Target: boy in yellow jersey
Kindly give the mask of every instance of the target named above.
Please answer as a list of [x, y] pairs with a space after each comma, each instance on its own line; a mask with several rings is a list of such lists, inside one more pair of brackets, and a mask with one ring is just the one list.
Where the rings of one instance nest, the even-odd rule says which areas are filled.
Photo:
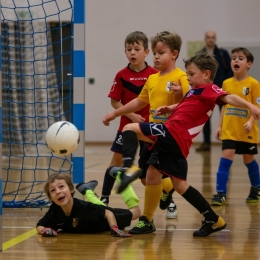
[[[154, 57], [154, 65], [160, 72], [150, 75], [138, 97], [124, 106], [126, 113], [129, 113], [140, 109], [150, 103], [150, 114], [149, 121], [156, 123], [165, 123], [171, 113], [164, 114], [159, 116], [155, 115], [156, 109], [161, 106], [167, 104], [167, 105], [176, 104], [180, 102], [188, 91], [189, 90], [189, 86], [186, 73], [180, 69], [176, 67], [176, 63], [180, 50], [182, 42], [181, 38], [178, 34], [166, 31], [155, 34], [157, 35], [151, 38], [152, 49]], [[144, 170], [140, 177], [145, 186], [145, 198], [143, 215], [139, 222], [145, 220], [152, 222], [153, 216], [160, 200], [160, 208], [164, 209], [168, 208], [166, 218], [177, 218], [177, 212], [175, 205], [172, 201], [172, 194], [174, 191], [172, 184], [169, 178], [164, 178], [160, 184], [154, 185], [148, 182], [144, 182], [146, 174], [146, 172], [158, 172], [158, 155], [156, 150], [148, 149], [148, 145], [145, 152], [143, 148], [143, 150], [139, 160], [139, 167]], [[128, 158], [124, 158], [124, 167], [130, 167]], [[118, 173], [118, 168], [111, 168], [111, 175]]]
[[[216, 133], [216, 137], [218, 140], [222, 140], [222, 156], [220, 160], [219, 168], [217, 173], [216, 188], [217, 194], [212, 195], [211, 205], [215, 205], [220, 206], [224, 204], [226, 200], [227, 184], [228, 180], [229, 170], [234, 159], [234, 154], [242, 154], [244, 163], [248, 169], [248, 173], [251, 185], [250, 193], [246, 200], [247, 203], [253, 203], [258, 202], [260, 195], [260, 190], [259, 167], [254, 157], [254, 155], [258, 153], [257, 147], [258, 139], [258, 123], [252, 115], [249, 109], [236, 107], [228, 104], [222, 108], [219, 124]], [[253, 55], [245, 48], [240, 47], [232, 50], [231, 65], [234, 75], [233, 77], [224, 81], [222, 88], [228, 93], [237, 95], [249, 102], [259, 107], [260, 107], [260, 86], [259, 82], [248, 74], [248, 71], [252, 64], [254, 59]]]

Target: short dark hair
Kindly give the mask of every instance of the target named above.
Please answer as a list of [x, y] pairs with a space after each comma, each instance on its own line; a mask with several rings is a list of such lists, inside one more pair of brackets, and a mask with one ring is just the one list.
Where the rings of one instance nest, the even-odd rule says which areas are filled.
[[254, 57], [252, 53], [246, 48], [242, 47], [239, 47], [235, 48], [231, 50], [231, 54], [239, 52], [241, 52], [246, 56], [247, 60], [247, 62], [252, 62], [253, 64], [254, 58]]
[[193, 63], [194, 64], [202, 71], [204, 71], [209, 70], [211, 73], [210, 79], [213, 81], [217, 71], [218, 65], [219, 65], [213, 55], [207, 52], [201, 52], [197, 54], [196, 54], [188, 59], [186, 60], [184, 60], [185, 65], [185, 69], [186, 67]]
[[177, 33], [173, 32], [166, 31], [162, 31], [162, 32], [156, 34], [155, 36], [151, 37], [151, 45], [152, 49], [155, 48], [155, 47], [158, 42], [162, 42], [167, 46], [169, 47], [172, 52], [176, 50], [178, 51], [178, 55], [177, 58], [178, 58], [181, 48], [182, 43], [182, 39], [181, 38]]
[[[50, 200], [51, 200], [51, 196], [49, 191], [49, 187], [51, 183], [52, 183], [56, 180], [65, 180], [68, 186], [71, 191], [74, 191], [74, 185], [73, 186], [72, 180], [70, 174], [66, 173], [52, 173], [48, 178], [44, 186], [44, 191]], [[72, 197], [74, 194], [74, 192], [73, 192]]]
[[135, 31], [133, 32], [128, 35], [127, 36], [125, 40], [125, 47], [126, 45], [127, 44], [142, 43], [144, 47], [144, 50], [147, 50], [148, 48], [148, 39], [146, 35], [142, 32], [138, 31]]

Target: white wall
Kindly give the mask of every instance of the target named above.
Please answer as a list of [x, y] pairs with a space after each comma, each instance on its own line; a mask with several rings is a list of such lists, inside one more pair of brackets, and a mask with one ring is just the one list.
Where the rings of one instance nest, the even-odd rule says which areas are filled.
[[[174, 31], [181, 35], [183, 42], [182, 50], [178, 59], [177, 64], [180, 68], [184, 69], [182, 59], [187, 57], [187, 41], [199, 41], [203, 40], [205, 31], [210, 30], [216, 31], [219, 45], [226, 46], [236, 43], [251, 46], [260, 46], [260, 0], [254, 0], [247, 1], [237, 0], [184, 0], [180, 1], [174, 0], [134, 0], [130, 1], [120, 0], [86, 0], [86, 141], [113, 141], [118, 125], [118, 119], [111, 123], [110, 127], [103, 126], [102, 121], [103, 116], [113, 108], [110, 105], [110, 100], [107, 96], [113, 81], [115, 74], [121, 69], [127, 65], [127, 60], [124, 53], [124, 40], [127, 34], [135, 30], [143, 31], [149, 38], [158, 32], [165, 30]], [[218, 108], [213, 112], [212, 124], [213, 134], [215, 130], [219, 114]], [[147, 62], [152, 65], [152, 55], [150, 52]], [[95, 78], [95, 84], [89, 84], [88, 78]], [[196, 141], [202, 141], [201, 134]]]

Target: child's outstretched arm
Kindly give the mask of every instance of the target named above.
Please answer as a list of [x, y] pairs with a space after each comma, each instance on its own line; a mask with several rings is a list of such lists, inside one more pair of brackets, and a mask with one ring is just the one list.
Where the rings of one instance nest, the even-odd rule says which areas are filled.
[[131, 237], [131, 235], [126, 233], [123, 231], [118, 229], [116, 220], [114, 215], [113, 212], [109, 211], [110, 210], [105, 210], [105, 218], [106, 218], [111, 229], [111, 236], [122, 237]]
[[166, 106], [162, 106], [156, 109], [155, 115], [160, 115], [168, 113], [173, 111], [178, 105], [179, 104], [173, 104], [175, 105]]
[[253, 117], [256, 119], [259, 119], [260, 117], [260, 109], [251, 103], [245, 100], [234, 94], [229, 94], [231, 95], [227, 95], [219, 97], [219, 99], [226, 103], [230, 104], [234, 106], [246, 108], [250, 109], [251, 112]]
[[104, 125], [108, 126], [110, 121], [114, 120], [115, 118], [119, 116], [128, 114], [139, 110], [147, 105], [147, 103], [141, 101], [140, 99], [136, 98], [134, 99], [125, 105], [121, 107], [106, 115], [102, 120]]
[[[140, 115], [133, 112], [131, 113], [125, 114], [125, 116], [129, 118], [133, 123], [142, 122], [146, 121], [145, 120], [145, 118]], [[125, 106], [121, 103], [122, 102], [114, 99], [111, 99], [111, 106], [115, 109], [117, 109], [123, 106]]]

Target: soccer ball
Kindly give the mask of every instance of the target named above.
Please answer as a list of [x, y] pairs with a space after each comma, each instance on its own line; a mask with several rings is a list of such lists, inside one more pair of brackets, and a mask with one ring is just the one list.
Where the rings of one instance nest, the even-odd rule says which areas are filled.
[[54, 154], [63, 156], [71, 154], [77, 147], [79, 143], [80, 139], [79, 133], [77, 128], [71, 123], [66, 121], [60, 121], [51, 125], [48, 129], [46, 135], [46, 143], [48, 147]]

